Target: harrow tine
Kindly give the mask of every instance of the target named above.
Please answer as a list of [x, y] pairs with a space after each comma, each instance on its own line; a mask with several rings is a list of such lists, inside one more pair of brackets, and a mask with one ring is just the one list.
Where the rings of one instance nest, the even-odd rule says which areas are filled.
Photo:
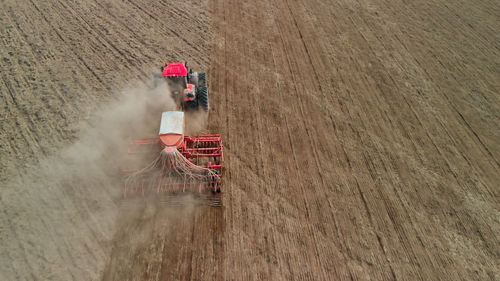
[[209, 194], [178, 193], [163, 192], [157, 193], [154, 191], [151, 192], [146, 194], [146, 196], [140, 196], [140, 193], [135, 193], [137, 196], [130, 195], [127, 197], [122, 198], [121, 202], [126, 206], [129, 205], [133, 205], [140, 202], [156, 202], [162, 205], [172, 207], [191, 206], [203, 206], [218, 207], [222, 207], [222, 197], [213, 197], [213, 195]]

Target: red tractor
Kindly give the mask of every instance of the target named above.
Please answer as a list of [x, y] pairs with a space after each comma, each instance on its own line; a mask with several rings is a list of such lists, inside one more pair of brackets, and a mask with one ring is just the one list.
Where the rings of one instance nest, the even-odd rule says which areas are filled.
[[200, 108], [207, 112], [209, 111], [209, 100], [206, 76], [205, 72], [198, 73], [187, 67], [187, 63], [174, 63], [166, 64], [162, 69], [162, 73], [154, 76], [158, 78], [165, 79], [167, 83], [173, 99], [182, 111], [195, 111], [200, 109]]

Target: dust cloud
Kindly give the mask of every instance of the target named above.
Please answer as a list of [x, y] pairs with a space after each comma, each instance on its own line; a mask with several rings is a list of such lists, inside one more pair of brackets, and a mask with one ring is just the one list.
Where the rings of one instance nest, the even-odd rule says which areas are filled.
[[209, 133], [206, 131], [208, 119], [208, 113], [203, 111], [204, 110], [197, 110], [199, 111], [191, 112], [186, 112], [185, 116], [186, 120], [185, 134], [189, 135], [202, 134]]
[[[140, 85], [117, 92], [117, 98], [97, 109], [88, 120], [80, 123], [81, 132], [75, 142], [58, 153], [28, 168], [22, 177], [11, 180], [1, 190], [0, 202], [5, 212], [0, 215], [0, 224], [4, 230], [0, 236], [0, 244], [3, 252], [0, 258], [0, 276], [6, 280], [31, 280], [35, 275], [38, 279], [49, 280], [99, 280], [110, 257], [112, 246], [119, 228], [123, 225], [123, 215], [120, 219], [122, 183], [121, 168], [127, 154], [127, 144], [132, 139], [156, 136], [159, 127], [161, 111], [176, 110], [165, 83], [152, 89], [140, 82]], [[138, 200], [134, 208], [142, 208], [139, 216], [131, 216], [137, 219], [146, 221], [154, 217], [157, 209], [151, 209], [153, 205], [146, 208], [144, 201]], [[138, 244], [146, 228], [129, 242]], [[149, 223], [139, 223], [145, 227]]]

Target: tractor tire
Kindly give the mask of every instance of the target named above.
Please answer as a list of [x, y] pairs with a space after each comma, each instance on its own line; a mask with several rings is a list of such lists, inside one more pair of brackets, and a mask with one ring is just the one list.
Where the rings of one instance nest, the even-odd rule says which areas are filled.
[[203, 72], [198, 74], [198, 82], [197, 87], [207, 87], [206, 78], [206, 73]]
[[154, 79], [154, 84], [153, 84], [155, 88], [159, 86], [160, 85], [165, 82], [165, 81], [161, 73], [155, 73], [154, 76], [153, 81]]
[[184, 110], [185, 111], [193, 112], [198, 110], [199, 106], [199, 104], [198, 100], [193, 100], [195, 101], [186, 102]]
[[205, 87], [199, 87], [197, 91], [197, 99], [198, 105], [202, 107], [204, 111], [208, 112], [209, 110], [209, 102], [208, 89]]

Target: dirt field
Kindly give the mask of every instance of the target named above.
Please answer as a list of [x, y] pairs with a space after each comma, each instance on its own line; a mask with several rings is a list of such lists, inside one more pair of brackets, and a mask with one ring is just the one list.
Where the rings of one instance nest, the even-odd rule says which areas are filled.
[[[500, 4], [496, 1], [376, 1], [264, 0], [246, 1], [108, 1], [5, 1], [1, 3], [0, 163], [0, 280], [499, 280], [500, 234], [500, 46], [498, 42]], [[166, 207], [153, 201], [121, 203], [119, 179], [110, 165], [120, 149], [101, 149], [103, 156], [87, 156], [81, 161], [70, 153], [95, 144], [80, 135], [100, 125], [93, 119], [99, 105], [112, 102], [130, 85], [149, 80], [154, 69], [164, 61], [188, 60], [195, 69], [208, 69], [212, 109], [207, 130], [224, 135], [226, 157], [223, 208]]]

